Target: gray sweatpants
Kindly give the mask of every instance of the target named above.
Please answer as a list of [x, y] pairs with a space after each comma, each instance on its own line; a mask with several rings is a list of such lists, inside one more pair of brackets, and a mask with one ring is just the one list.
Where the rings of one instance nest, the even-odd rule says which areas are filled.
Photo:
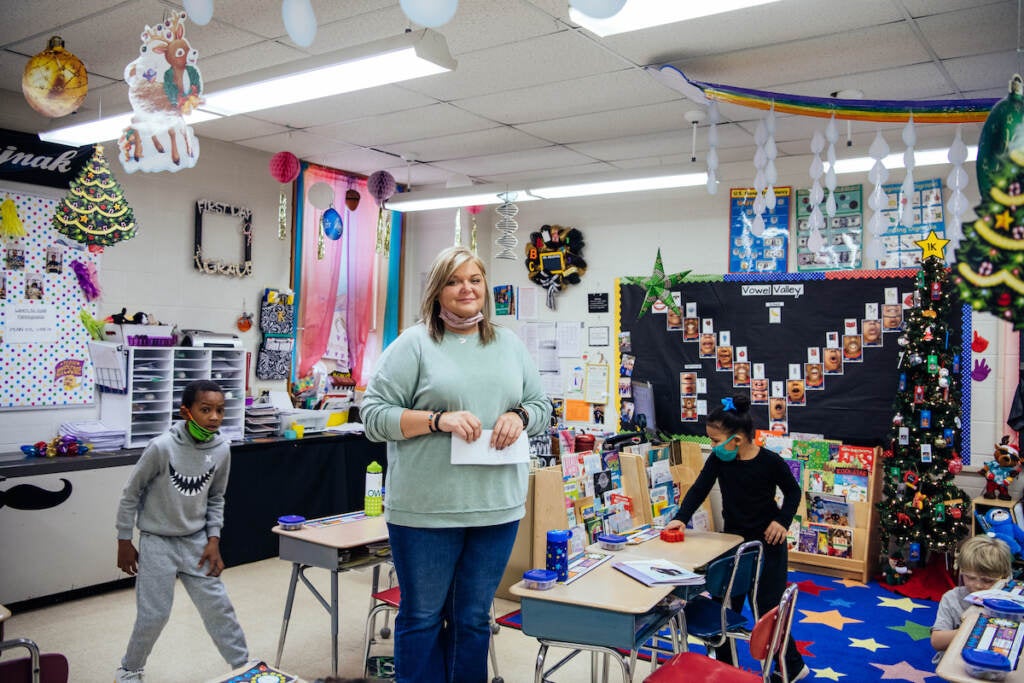
[[208, 539], [204, 530], [190, 536], [172, 537], [141, 533], [139, 543], [139, 565], [136, 583], [137, 617], [122, 665], [124, 669], [130, 671], [143, 669], [150, 652], [168, 620], [172, 608], [176, 578], [180, 577], [185, 588], [199, 612], [206, 629], [220, 653], [233, 669], [246, 663], [249, 658], [245, 638], [223, 583], [219, 577], [205, 576], [209, 566], [197, 567]]

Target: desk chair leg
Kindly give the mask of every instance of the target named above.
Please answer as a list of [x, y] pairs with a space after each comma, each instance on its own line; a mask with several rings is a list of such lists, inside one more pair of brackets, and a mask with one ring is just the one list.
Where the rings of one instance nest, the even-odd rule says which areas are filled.
[[339, 661], [338, 652], [339, 646], [338, 642], [339, 632], [339, 605], [338, 574], [338, 570], [331, 570], [331, 622], [332, 644], [332, 669], [334, 677], [338, 675], [338, 669]]
[[284, 644], [287, 631], [292, 610], [296, 586], [298, 579], [300, 565], [297, 563], [293, 563], [291, 577], [288, 590], [285, 607], [274, 666], [279, 667], [281, 662]]

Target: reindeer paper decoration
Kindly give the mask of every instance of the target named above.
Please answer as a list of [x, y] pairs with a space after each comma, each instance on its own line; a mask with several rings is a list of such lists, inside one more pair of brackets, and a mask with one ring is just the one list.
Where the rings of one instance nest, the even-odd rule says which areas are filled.
[[195, 166], [199, 156], [199, 143], [191, 127], [186, 125], [184, 118], [202, 103], [202, 79], [196, 65], [198, 53], [185, 38], [185, 12], [174, 12], [169, 18], [153, 27], [147, 25], [141, 35], [140, 56], [126, 66], [124, 75], [134, 113], [131, 124], [121, 135], [118, 145], [123, 168], [129, 173], [139, 170], [148, 172], [175, 171]]

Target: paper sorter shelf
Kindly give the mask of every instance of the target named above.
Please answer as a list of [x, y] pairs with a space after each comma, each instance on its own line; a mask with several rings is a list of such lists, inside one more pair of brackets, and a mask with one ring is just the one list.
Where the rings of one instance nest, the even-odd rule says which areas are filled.
[[127, 357], [119, 344], [109, 342], [89, 341], [90, 356], [94, 366], [96, 384], [102, 388], [121, 393], [127, 393]]

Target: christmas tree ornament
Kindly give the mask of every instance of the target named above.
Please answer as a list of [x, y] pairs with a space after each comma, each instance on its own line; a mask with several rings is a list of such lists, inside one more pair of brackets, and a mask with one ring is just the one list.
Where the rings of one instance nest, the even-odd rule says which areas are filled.
[[476, 215], [482, 211], [483, 207], [478, 205], [468, 206], [467, 211], [471, 217], [470, 245], [470, 249], [475, 255], [477, 252], [477, 230]]
[[349, 211], [356, 211], [359, 205], [361, 198], [360, 193], [355, 189], [350, 187], [346, 192], [345, 197], [345, 205]]
[[102, 145], [96, 145], [93, 155], [70, 184], [69, 191], [59, 203], [52, 221], [54, 229], [73, 240], [87, 244], [90, 248], [110, 246], [135, 236], [136, 226], [134, 214], [124, 195], [123, 189], [113, 176], [104, 154]]
[[49, 118], [58, 118], [76, 112], [88, 93], [88, 73], [80, 59], [65, 49], [63, 39], [59, 36], [54, 36], [49, 39], [46, 49], [29, 59], [24, 69], [22, 77], [22, 89], [26, 102], [38, 113]]
[[385, 202], [394, 195], [397, 189], [397, 184], [393, 176], [389, 172], [381, 170], [371, 174], [367, 181], [367, 188], [378, 204], [378, 214], [376, 248], [377, 254], [390, 254], [391, 227], [391, 216], [390, 211], [385, 211]]
[[1001, 159], [1008, 150], [1006, 145], [1015, 135], [1024, 120], [1024, 82], [1019, 74], [1014, 74], [1009, 81], [1007, 96], [993, 106], [983, 126], [979, 139], [976, 165], [977, 179], [983, 202], [988, 198], [994, 179], [1000, 175]]
[[637, 316], [639, 318], [648, 313], [656, 302], [662, 302], [668, 309], [681, 316], [683, 313], [671, 294], [670, 287], [683, 283], [691, 271], [685, 271], [668, 275], [665, 272], [659, 247], [655, 260], [652, 274], [647, 277], [626, 277], [621, 279], [627, 284], [638, 285], [646, 289], [645, 297]]
[[296, 155], [287, 151], [282, 151], [273, 155], [269, 162], [269, 168], [271, 176], [280, 183], [292, 183], [298, 176], [301, 169], [301, 163]]
[[184, 117], [190, 114], [202, 103], [203, 82], [197, 66], [198, 53], [185, 38], [186, 13], [175, 11], [161, 23], [145, 27], [141, 34], [140, 55], [125, 67], [124, 74], [133, 110], [131, 122], [123, 131], [118, 141], [122, 166], [128, 174], [139, 170], [146, 172], [177, 171], [195, 166], [199, 157], [199, 144], [192, 128], [185, 123]]
[[16, 203], [7, 195], [1, 204], [0, 202], [0, 236], [4, 240], [21, 237], [27, 234], [18, 213]]

